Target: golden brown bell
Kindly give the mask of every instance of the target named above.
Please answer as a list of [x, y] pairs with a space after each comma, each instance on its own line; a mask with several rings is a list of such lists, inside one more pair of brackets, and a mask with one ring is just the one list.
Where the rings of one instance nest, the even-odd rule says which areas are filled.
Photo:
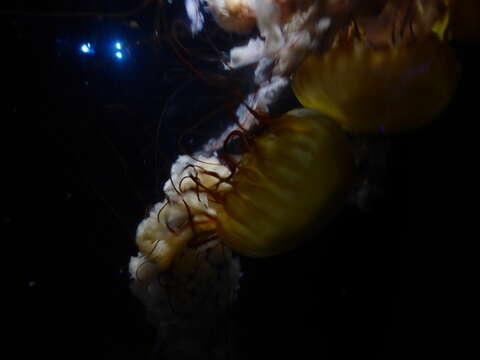
[[446, 107], [454, 91], [459, 70], [455, 55], [446, 43], [441, 42], [435, 35], [421, 41], [380, 48], [370, 48], [366, 42], [356, 41], [342, 44], [324, 53], [307, 57], [294, 75], [292, 84], [294, 92], [298, 99], [305, 107], [317, 110], [337, 120], [345, 130], [352, 132], [400, 131], [418, 127], [428, 123]]

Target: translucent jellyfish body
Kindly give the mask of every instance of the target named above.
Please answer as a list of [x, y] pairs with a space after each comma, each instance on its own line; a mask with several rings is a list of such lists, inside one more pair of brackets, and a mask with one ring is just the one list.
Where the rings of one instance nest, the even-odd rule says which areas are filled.
[[323, 224], [328, 221], [342, 203], [352, 177], [353, 169], [352, 156], [350, 146], [345, 136], [334, 122], [312, 110], [301, 109], [292, 111], [273, 121], [264, 133], [255, 139], [251, 151], [244, 155], [232, 182], [232, 189], [226, 194], [224, 203], [218, 212], [218, 233], [221, 241], [231, 248], [245, 255], [258, 257], [274, 255], [298, 246], [304, 238], [304, 231], [312, 224]]
[[325, 54], [308, 56], [293, 77], [293, 89], [300, 102], [306, 107], [318, 110], [336, 119], [345, 130], [353, 132], [369, 132], [405, 130], [421, 126], [429, 122], [446, 107], [455, 89], [458, 72], [458, 67], [455, 56], [447, 44], [432, 36], [425, 40], [397, 46], [376, 49], [363, 42], [351, 42], [332, 49]]

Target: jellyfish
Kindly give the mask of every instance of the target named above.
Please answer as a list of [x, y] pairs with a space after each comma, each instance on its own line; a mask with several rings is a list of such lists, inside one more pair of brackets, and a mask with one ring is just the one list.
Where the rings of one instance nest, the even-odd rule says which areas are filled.
[[394, 2], [388, 3], [378, 18], [359, 21], [353, 30], [343, 38], [339, 36], [331, 50], [324, 53], [313, 53], [306, 58], [295, 73], [292, 85], [296, 96], [304, 106], [318, 110], [336, 119], [346, 131], [368, 133], [384, 131], [394, 131], [407, 130], [427, 124], [446, 108], [454, 92], [459, 72], [459, 64], [453, 51], [443, 39], [445, 30], [445, 19], [448, 19], [448, 8], [438, 11], [441, 2], [411, 1], [403, 13]]
[[[158, 271], [168, 269], [179, 252], [189, 244], [201, 243], [214, 238], [240, 254], [255, 257], [271, 256], [298, 246], [303, 239], [302, 234], [320, 218], [324, 223], [339, 209], [353, 176], [353, 157], [349, 142], [336, 123], [313, 110], [296, 109], [274, 120], [264, 133], [254, 139], [238, 164], [231, 170], [214, 157], [193, 159], [187, 156], [180, 157], [172, 169], [172, 176], [165, 186], [166, 199], [153, 208], [149, 217], [142, 221], [137, 230], [137, 244], [147, 260]], [[134, 275], [144, 279], [153, 275], [148, 274], [148, 265]]]
[[[450, 8], [442, 0], [378, 1], [367, 6], [357, 1], [303, 1], [269, 0], [264, 1], [242, 0], [193, 2], [189, 0], [185, 4], [193, 21], [203, 16], [201, 2], [221, 28], [228, 32], [246, 32], [256, 25], [261, 37], [254, 36], [247, 44], [233, 48], [230, 53], [230, 68], [257, 64], [252, 75], [257, 89], [246, 96], [237, 112], [236, 122], [219, 137], [209, 142], [193, 156], [179, 157], [164, 188], [165, 199], [154, 207], [149, 217], [140, 224], [137, 233], [137, 244], [142, 255], [150, 265], [132, 272], [136, 275], [149, 273], [146, 269], [167, 270], [181, 250], [190, 244], [217, 237], [221, 243], [244, 255], [261, 256], [273, 255], [295, 246], [301, 232], [318, 214], [321, 222], [330, 217], [330, 210], [343, 203], [338, 194], [344, 192], [352, 172], [351, 161], [347, 161], [348, 145], [331, 123], [331, 118], [346, 132], [371, 132], [406, 130], [426, 124], [446, 107], [454, 91], [458, 72], [457, 61], [444, 36]], [[290, 84], [301, 104], [320, 113], [303, 110], [268, 118], [269, 107]], [[218, 155], [233, 134], [239, 134], [250, 150], [240, 154], [236, 165], [226, 164]], [[316, 142], [329, 148], [322, 154], [310, 146]], [[321, 158], [326, 154], [336, 154], [344, 160], [330, 158]], [[301, 173], [301, 163], [314, 171]], [[252, 129], [260, 129], [258, 136], [248, 132]], [[305, 216], [295, 216], [303, 207]], [[257, 226], [250, 223], [249, 218], [255, 219]]]
[[[327, 0], [319, 1], [255, 0], [185, 0], [186, 8], [196, 32], [201, 31], [199, 19], [210, 15], [225, 32], [247, 33], [256, 27], [259, 35], [253, 34], [248, 43], [231, 48], [228, 70], [255, 64], [252, 74], [254, 89], [243, 98], [235, 116], [237, 120], [218, 137], [209, 141], [193, 155], [180, 156], [171, 168], [171, 174], [164, 187], [165, 199], [153, 207], [148, 217], [137, 228], [138, 257], [132, 258], [130, 269], [134, 279], [146, 281], [171, 268], [185, 249], [198, 248], [213, 241], [243, 255], [255, 257], [271, 256], [299, 246], [306, 230], [314, 223], [326, 223], [344, 201], [355, 171], [351, 145], [343, 131], [354, 133], [407, 130], [427, 124], [446, 107], [454, 91], [458, 73], [458, 62], [445, 37], [450, 11], [449, 3], [439, 0], [389, 0], [372, 2]], [[269, 115], [270, 108], [290, 86], [304, 108], [278, 116]], [[246, 151], [236, 155], [237, 162], [227, 162], [218, 155], [233, 136], [246, 145]]]
[[[320, 231], [340, 210], [359, 183], [369, 183], [356, 175], [361, 156], [353, 144], [364, 141], [357, 134], [402, 131], [425, 126], [446, 108], [455, 90], [459, 71], [458, 61], [448, 42], [449, 21], [452, 11], [449, 2], [441, 0], [385, 0], [368, 2], [355, 0], [185, 0], [186, 7], [195, 37], [202, 32], [203, 18], [210, 16], [224, 32], [242, 34], [242, 41], [230, 49], [227, 61], [219, 60], [226, 73], [249, 67], [251, 85], [249, 93], [241, 94], [233, 88], [231, 93], [240, 100], [233, 123], [194, 152], [177, 158], [163, 187], [164, 197], [138, 225], [136, 237], [139, 254], [131, 258], [130, 267], [137, 295], [162, 316], [160, 321], [171, 321], [161, 304], [173, 297], [190, 314], [212, 314], [229, 306], [239, 290], [241, 271], [239, 257], [261, 258], [275, 256], [299, 247], [308, 242], [310, 234]], [[274, 114], [272, 109], [290, 89], [302, 106]], [[180, 52], [176, 51], [177, 56], [201, 81], [205, 80]], [[227, 146], [235, 142], [243, 150], [230, 154]]]

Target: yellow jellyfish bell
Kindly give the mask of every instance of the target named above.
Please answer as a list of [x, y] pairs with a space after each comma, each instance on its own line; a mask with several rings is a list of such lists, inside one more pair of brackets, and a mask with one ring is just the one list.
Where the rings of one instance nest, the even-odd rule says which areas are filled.
[[353, 175], [353, 165], [351, 149], [345, 135], [336, 123], [315, 111], [306, 109], [292, 110], [273, 122], [263, 134], [255, 139], [251, 150], [244, 155], [233, 178], [231, 191], [226, 194], [223, 205], [218, 211], [217, 233], [222, 242], [241, 254], [254, 257], [271, 256], [291, 249], [299, 245], [305, 237], [305, 232], [312, 224], [319, 225], [326, 223], [342, 204]]
[[314, 54], [307, 57], [293, 76], [293, 90], [298, 99], [305, 107], [315, 109], [337, 120], [345, 130], [358, 133], [385, 131], [400, 131], [418, 127], [428, 123], [446, 107], [454, 91], [458, 74], [458, 65], [454, 54], [447, 44], [433, 35], [425, 39], [393, 46], [378, 48], [369, 47], [366, 42], [354, 41], [339, 45], [324, 54]]

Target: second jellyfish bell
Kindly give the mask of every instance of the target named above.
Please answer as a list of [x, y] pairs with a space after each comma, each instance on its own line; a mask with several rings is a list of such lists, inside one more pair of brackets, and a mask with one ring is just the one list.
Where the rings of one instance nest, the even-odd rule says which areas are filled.
[[293, 90], [298, 99], [305, 107], [315, 109], [337, 120], [345, 131], [357, 133], [368, 133], [386, 131], [401, 131], [419, 127], [430, 122], [448, 105], [456, 86], [459, 68], [455, 55], [447, 44], [433, 35], [425, 39], [393, 46], [375, 48], [362, 41], [354, 41], [339, 45], [323, 54], [315, 54], [308, 56], [293, 76]]

